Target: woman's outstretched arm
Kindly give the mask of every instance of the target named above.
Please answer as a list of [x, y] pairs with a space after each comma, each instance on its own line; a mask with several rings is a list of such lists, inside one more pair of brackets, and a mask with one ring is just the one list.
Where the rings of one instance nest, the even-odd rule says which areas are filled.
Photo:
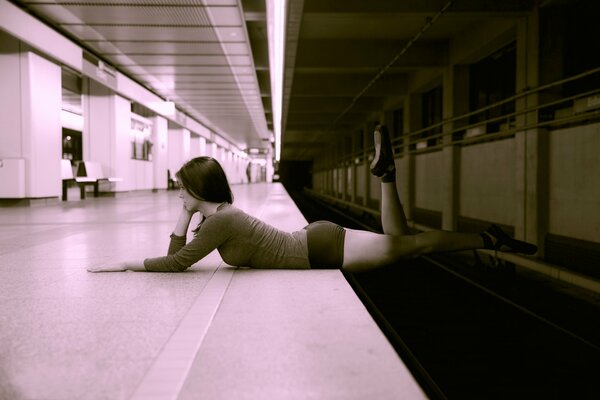
[[129, 270], [134, 271], [145, 271], [143, 261], [135, 261], [123, 261], [103, 264], [98, 266], [89, 267], [86, 269], [90, 272], [121, 272]]
[[[126, 261], [122, 261], [104, 264], [86, 268], [90, 272], [121, 272], [129, 270], [132, 271], [146, 271], [143, 260], [130, 260]], [[181, 237], [185, 237], [191, 220], [195, 212], [190, 211], [183, 207], [180, 214], [175, 228], [173, 232], [173, 235]]]

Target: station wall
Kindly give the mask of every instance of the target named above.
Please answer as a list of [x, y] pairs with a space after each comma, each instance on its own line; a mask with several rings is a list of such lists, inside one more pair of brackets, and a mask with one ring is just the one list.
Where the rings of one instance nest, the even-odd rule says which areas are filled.
[[[475, 231], [493, 222], [511, 229], [516, 237], [536, 243], [541, 248], [538, 257], [545, 258], [546, 246], [553, 246], [551, 259], [559, 253], [567, 254], [566, 259], [585, 250], [588, 258], [575, 263], [584, 264], [600, 253], [600, 173], [600, 125], [597, 116], [549, 125], [541, 114], [549, 111], [540, 107], [546, 96], [554, 102], [563, 86], [522, 97], [515, 101], [515, 118], [501, 125], [498, 138], [456, 144], [452, 134], [439, 138], [436, 147], [420, 149], [396, 142], [397, 187], [408, 218], [417, 226], [453, 230]], [[516, 84], [513, 92], [519, 94], [552, 82], [548, 81], [547, 64], [555, 62], [561, 49], [548, 53], [540, 52], [540, 25], [546, 26], [551, 22], [541, 19], [538, 9], [519, 20], [499, 20], [481, 24], [469, 31], [460, 33], [449, 44], [448, 63], [445, 67], [420, 71], [407, 77], [407, 90], [386, 102], [385, 108], [375, 112], [345, 137], [341, 137], [323, 152], [329, 155], [316, 160], [313, 166], [312, 190], [338, 201], [346, 201], [345, 207], [368, 208], [375, 214], [380, 211], [379, 181], [368, 173], [373, 146], [371, 136], [375, 123], [384, 123], [390, 128], [394, 122], [393, 113], [402, 113], [403, 135], [421, 131], [423, 123], [420, 95], [440, 85], [443, 90], [443, 120], [440, 132], [455, 132], [457, 127], [455, 118], [469, 112], [469, 65], [514, 43]], [[578, 111], [566, 98], [565, 109], [556, 112], [576, 119]], [[566, 79], [560, 63], [551, 75], [553, 80]], [[351, 153], [347, 149], [348, 136], [352, 139], [353, 147]], [[345, 192], [339, 193], [339, 182], [344, 182]], [[594, 107], [595, 96], [586, 107]], [[558, 37], [562, 32], [550, 32]], [[473, 122], [461, 121], [465, 126]], [[474, 135], [487, 135], [485, 131]]]
[[[194, 132], [157, 114], [144, 117], [131, 112], [137, 98], [156, 97], [132, 81], [118, 78], [114, 85], [81, 75], [81, 115], [75, 115], [82, 123], [82, 160], [100, 163], [105, 176], [123, 178], [120, 182], [113, 183], [103, 182], [100, 187], [101, 192], [120, 192], [163, 189], [167, 188], [167, 169], [173, 174], [190, 158], [202, 155], [214, 156], [223, 166], [232, 184], [247, 182], [246, 167], [250, 161], [243, 152], [205, 127], [193, 121]], [[60, 161], [62, 156], [63, 98], [62, 68], [55, 60], [0, 30], [0, 124], [3, 128], [0, 132], [0, 199], [58, 199], [62, 191]], [[145, 159], [133, 155], [134, 120], [140, 121], [147, 126], [151, 150]], [[117, 92], [114, 87], [124, 87], [133, 97]]]

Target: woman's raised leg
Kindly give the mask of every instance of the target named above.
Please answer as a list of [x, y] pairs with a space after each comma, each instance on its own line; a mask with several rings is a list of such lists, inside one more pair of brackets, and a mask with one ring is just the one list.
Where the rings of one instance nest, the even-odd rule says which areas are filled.
[[396, 184], [396, 173], [393, 150], [387, 129], [384, 125], [378, 125], [375, 129], [374, 134], [375, 156], [371, 164], [371, 172], [381, 179], [381, 221], [384, 233], [392, 235], [407, 235], [411, 234], [407, 221], [403, 207], [400, 200]]
[[371, 173], [381, 178], [382, 196], [382, 223], [384, 234], [380, 234], [366, 231], [346, 229], [344, 244], [344, 253], [343, 269], [353, 272], [359, 272], [377, 268], [395, 263], [404, 259], [416, 257], [425, 254], [480, 249], [484, 248], [533, 254], [537, 251], [537, 246], [511, 238], [500, 229], [494, 225], [481, 234], [465, 233], [437, 230], [429, 231], [412, 235], [397, 191], [395, 176], [395, 167], [392, 147], [386, 127], [379, 125], [374, 132], [375, 148], [375, 156], [371, 166]]
[[411, 231], [408, 225], [404, 210], [398, 195], [396, 184], [395, 182], [381, 182], [381, 221], [384, 233], [392, 235], [410, 235]]

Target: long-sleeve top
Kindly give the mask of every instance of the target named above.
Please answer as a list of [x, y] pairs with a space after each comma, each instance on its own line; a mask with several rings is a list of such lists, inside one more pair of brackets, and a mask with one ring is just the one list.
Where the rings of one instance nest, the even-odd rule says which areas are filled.
[[279, 230], [229, 204], [226, 204], [215, 213], [205, 218], [201, 224], [194, 238], [186, 245], [186, 237], [172, 234], [167, 256], [144, 259], [144, 266], [147, 271], [161, 271], [170, 272], [183, 271], [217, 248], [223, 260], [230, 265], [259, 268], [310, 268], [308, 253], [306, 230], [301, 230], [291, 233]]

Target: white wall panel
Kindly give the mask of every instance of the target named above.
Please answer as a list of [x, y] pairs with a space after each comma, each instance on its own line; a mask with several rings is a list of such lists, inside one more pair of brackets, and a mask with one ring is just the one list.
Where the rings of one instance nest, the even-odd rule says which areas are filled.
[[411, 181], [410, 183], [411, 176], [410, 163], [410, 159], [407, 155], [403, 157], [395, 159], [395, 163], [397, 171], [396, 176], [397, 188], [401, 202], [405, 208], [405, 212], [408, 214], [411, 212], [410, 207], [411, 206], [409, 197], [411, 193], [410, 194]]
[[594, 124], [555, 131], [550, 133], [549, 188], [549, 232], [556, 234], [600, 243], [600, 124]]
[[381, 180], [378, 178], [369, 173], [369, 199], [379, 202], [381, 201]]
[[443, 185], [441, 172], [443, 166], [442, 151], [432, 152], [433, 153], [420, 154], [415, 156], [415, 206], [419, 208], [435, 211], [442, 211], [443, 203], [442, 189]]
[[505, 140], [463, 147], [461, 151], [459, 215], [466, 217], [509, 225], [515, 225], [515, 203], [517, 199], [516, 192], [515, 143], [513, 138]]
[[364, 164], [360, 164], [356, 166], [356, 179], [357, 191], [356, 195], [359, 200], [364, 200], [364, 189], [366, 186], [366, 170]]
[[25, 159], [21, 158], [0, 158], [0, 198], [26, 198], [25, 183], [26, 179], [25, 172]]

